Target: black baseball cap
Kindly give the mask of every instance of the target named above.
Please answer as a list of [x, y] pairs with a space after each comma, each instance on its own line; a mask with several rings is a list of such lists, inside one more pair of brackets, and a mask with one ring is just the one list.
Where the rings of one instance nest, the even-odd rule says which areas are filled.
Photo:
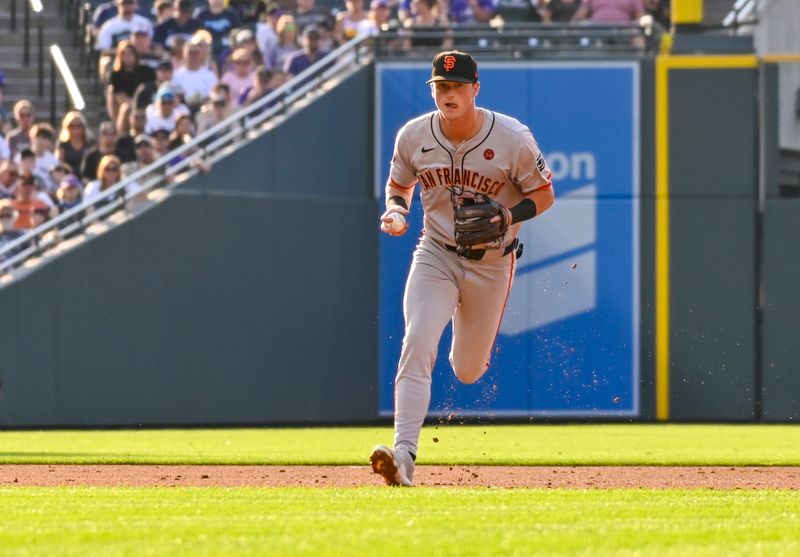
[[425, 83], [447, 81], [465, 83], [476, 83], [478, 80], [478, 73], [477, 64], [475, 60], [470, 54], [455, 50], [438, 53], [433, 60], [431, 79]]

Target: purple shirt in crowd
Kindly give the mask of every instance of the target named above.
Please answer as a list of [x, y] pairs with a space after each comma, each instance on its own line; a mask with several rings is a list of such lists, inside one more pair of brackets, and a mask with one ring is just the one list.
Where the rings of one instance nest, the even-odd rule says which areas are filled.
[[[451, 22], [459, 23], [476, 22], [474, 14], [467, 0], [451, 0], [448, 17]], [[477, 3], [483, 9], [495, 13], [499, 4], [499, 0], [478, 0]], [[411, 0], [402, 0], [402, 9], [409, 13], [414, 13], [411, 9]]]
[[638, 15], [644, 14], [642, 0], [583, 0], [583, 5], [589, 9], [589, 20], [596, 22], [600, 22], [617, 23], [634, 21]]

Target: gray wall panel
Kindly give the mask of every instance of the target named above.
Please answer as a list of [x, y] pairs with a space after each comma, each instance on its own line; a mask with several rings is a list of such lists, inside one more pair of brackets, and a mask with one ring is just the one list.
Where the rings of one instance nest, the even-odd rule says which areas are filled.
[[[17, 314], [18, 350], [29, 354], [22, 365], [3, 372], [1, 425], [107, 425], [364, 421], [375, 417], [377, 286], [375, 282], [377, 249], [373, 199], [359, 201], [202, 195], [176, 194], [156, 208], [53, 261], [12, 288], [0, 289], [0, 301], [13, 305], [15, 296], [30, 310]], [[302, 214], [313, 223], [338, 215], [342, 223], [337, 240], [329, 241], [329, 227], [296, 227], [297, 217]]]
[[765, 304], [763, 313], [762, 396], [764, 421], [800, 421], [800, 345], [797, 338], [800, 327], [800, 296], [798, 292], [798, 278], [800, 274], [800, 261], [796, 241], [800, 236], [800, 200], [785, 200], [776, 201], [767, 200], [764, 223], [763, 271]]
[[641, 415], [643, 419], [653, 419], [655, 415], [655, 365], [653, 348], [655, 344], [655, 210], [653, 199], [655, 195], [655, 117], [654, 64], [652, 60], [646, 60], [641, 63], [641, 105], [640, 158], [641, 162], [640, 193], [640, 342], [641, 394]]
[[757, 170], [756, 85], [757, 73], [751, 69], [724, 69], [702, 70], [670, 70], [669, 87], [669, 142], [670, 164], [670, 195], [676, 197], [731, 197], [754, 196], [757, 189], [758, 174]]
[[754, 201], [714, 199], [710, 200], [676, 200], [671, 203], [671, 278], [670, 282], [671, 360], [670, 374], [671, 418], [678, 420], [749, 420], [754, 418], [755, 308]]
[[[107, 234], [102, 234], [74, 252], [75, 257], [65, 257], [35, 274], [54, 277], [59, 304], [55, 317], [58, 324], [55, 331], [59, 349], [56, 367], [58, 386], [58, 411], [62, 420], [73, 423], [96, 420], [102, 423], [113, 423], [130, 412], [130, 400], [126, 395], [132, 382], [130, 363], [137, 341], [131, 318], [131, 308], [137, 301], [139, 294], [134, 288], [134, 270], [130, 257], [131, 226], [122, 226]], [[97, 395], [116, 391], [124, 395], [118, 397]]]
[[[55, 308], [53, 296], [44, 292], [38, 297], [36, 291], [21, 288], [16, 284], [0, 290], [0, 324], [0, 356], [0, 421], [25, 419], [32, 423], [43, 424], [54, 420], [56, 415], [55, 344], [52, 333], [55, 327], [53, 320]], [[38, 277], [36, 287], [51, 291], [51, 277]]]
[[780, 108], [778, 88], [779, 83], [779, 66], [775, 64], [763, 64], [761, 69], [760, 82], [762, 88], [761, 95], [761, 106], [763, 117], [762, 139], [763, 143], [761, 150], [764, 185], [765, 197], [776, 197], [780, 196], [779, 187], [780, 147], [779, 142], [779, 114]]

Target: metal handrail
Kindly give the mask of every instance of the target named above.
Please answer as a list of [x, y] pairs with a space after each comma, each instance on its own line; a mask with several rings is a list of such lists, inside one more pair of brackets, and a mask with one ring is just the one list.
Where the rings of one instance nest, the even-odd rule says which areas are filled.
[[[252, 104], [241, 109], [188, 142], [115, 184], [96, 199], [84, 202], [31, 230], [0, 248], [0, 275], [9, 271], [33, 255], [38, 255], [105, 216], [123, 207], [131, 199], [157, 187], [167, 185], [172, 178], [185, 171], [196, 174], [195, 161], [206, 160], [213, 163], [224, 155], [223, 150], [232, 145], [248, 139], [248, 134], [269, 119], [285, 111], [294, 102], [312, 92], [320, 90], [321, 83], [336, 77], [340, 77], [367, 60], [368, 51], [364, 49], [365, 38], [356, 38], [335, 50], [279, 88]], [[134, 194], [126, 195], [126, 189], [135, 183], [141, 189]]]
[[[406, 42], [418, 39], [425, 43], [436, 43], [436, 40], [450, 39], [456, 47], [465, 48], [484, 54], [495, 52], [504, 56], [524, 54], [534, 55], [573, 54], [577, 51], [587, 54], [607, 55], [614, 52], [632, 53], [657, 53], [661, 29], [653, 23], [643, 24], [634, 23], [622, 24], [582, 23], [539, 23], [501, 22], [497, 24], [462, 24], [455, 26], [441, 26], [406, 29], [390, 29], [376, 37], [378, 56], [407, 56], [409, 52]], [[440, 46], [412, 46], [413, 51], [439, 50]]]
[[722, 22], [722, 27], [736, 27], [743, 25], [754, 23], [752, 18], [758, 3], [758, 0], [736, 0], [730, 12], [725, 17]]
[[58, 44], [52, 44], [50, 48], [51, 59], [54, 69], [58, 69], [60, 75], [66, 87], [69, 96], [75, 109], [81, 111], [85, 108], [85, 101], [75, 78]]

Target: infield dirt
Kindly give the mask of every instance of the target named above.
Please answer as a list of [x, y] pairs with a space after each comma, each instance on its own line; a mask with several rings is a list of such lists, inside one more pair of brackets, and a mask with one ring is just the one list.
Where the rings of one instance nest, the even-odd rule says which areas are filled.
[[[559, 488], [582, 489], [623, 488], [687, 489], [692, 488], [727, 489], [800, 489], [800, 467], [736, 467], [714, 466], [703, 467], [653, 466], [577, 466], [565, 467], [543, 466], [426, 466], [417, 466], [415, 481], [416, 486], [518, 488]], [[140, 465], [29, 465], [0, 465], [0, 485], [10, 486], [203, 487], [353, 487], [384, 485], [383, 481], [366, 466], [332, 466]]]

